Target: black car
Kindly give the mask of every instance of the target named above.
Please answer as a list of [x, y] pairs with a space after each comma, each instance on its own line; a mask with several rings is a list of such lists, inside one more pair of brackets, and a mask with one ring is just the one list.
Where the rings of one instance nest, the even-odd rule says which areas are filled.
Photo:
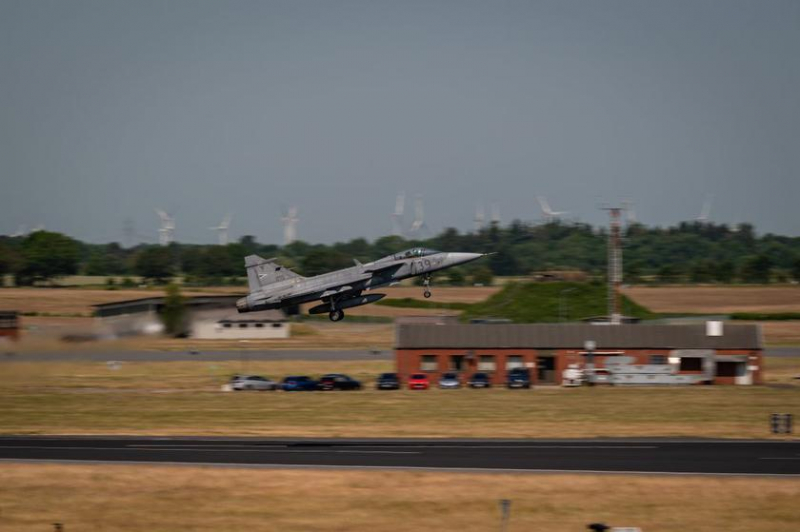
[[530, 371], [526, 368], [513, 368], [508, 373], [506, 382], [507, 388], [522, 388], [529, 389], [531, 385]]
[[472, 388], [491, 388], [491, 381], [490, 377], [487, 373], [479, 372], [474, 374], [469, 378], [468, 382], [468, 386]]
[[381, 390], [395, 390], [400, 389], [401, 385], [399, 377], [397, 373], [383, 373], [379, 375], [376, 381], [376, 389]]
[[321, 390], [361, 390], [361, 382], [343, 374], [328, 374], [321, 377], [318, 382], [318, 388]]

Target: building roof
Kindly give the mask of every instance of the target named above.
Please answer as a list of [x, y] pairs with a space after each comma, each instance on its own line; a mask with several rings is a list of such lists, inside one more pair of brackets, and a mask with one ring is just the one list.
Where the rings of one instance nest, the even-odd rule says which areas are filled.
[[[161, 310], [165, 303], [165, 296], [155, 296], [130, 300], [126, 300], [93, 305], [95, 309], [95, 315], [101, 318], [107, 318], [122, 315], [131, 315]], [[204, 295], [184, 297], [184, 303], [189, 310], [216, 308], [234, 308], [239, 296], [233, 295]]]
[[503, 348], [583, 349], [585, 341], [595, 341], [597, 349], [750, 349], [762, 349], [760, 329], [757, 325], [741, 324], [732, 325], [725, 323], [722, 336], [706, 336], [706, 324], [688, 325], [647, 325], [643, 324], [627, 325], [553, 324], [477, 324], [439, 325], [415, 324], [399, 325], [397, 329], [397, 349], [451, 348], [460, 349]]
[[[92, 305], [100, 311], [111, 308], [126, 307], [144, 305], [163, 305], [165, 298], [164, 296], [155, 296], [151, 297], [141, 298], [130, 300], [125, 300]], [[193, 296], [185, 297], [185, 303], [189, 305], [225, 304], [229, 303], [235, 306], [236, 300], [243, 296], [239, 295], [205, 295], [203, 296]]]
[[[236, 295], [204, 295], [184, 297], [184, 302], [191, 314], [193, 320], [211, 320], [221, 322], [279, 322], [288, 321], [284, 311], [278, 310], [257, 311], [245, 314], [239, 314], [235, 305], [240, 296]], [[109, 317], [124, 314], [134, 314], [158, 309], [164, 305], [166, 297], [160, 296], [149, 297], [94, 305], [97, 315], [101, 317]]]

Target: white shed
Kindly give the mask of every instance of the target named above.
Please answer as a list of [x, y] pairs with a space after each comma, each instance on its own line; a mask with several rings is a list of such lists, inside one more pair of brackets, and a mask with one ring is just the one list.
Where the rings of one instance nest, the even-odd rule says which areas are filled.
[[228, 310], [209, 310], [193, 312], [190, 327], [190, 336], [199, 339], [259, 339], [288, 338], [290, 334], [290, 324], [284, 313], [278, 310], [251, 312], [244, 314]]

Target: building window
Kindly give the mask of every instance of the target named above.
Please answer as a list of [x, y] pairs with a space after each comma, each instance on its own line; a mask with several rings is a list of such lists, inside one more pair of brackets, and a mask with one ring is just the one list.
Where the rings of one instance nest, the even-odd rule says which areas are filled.
[[720, 377], [735, 377], [744, 375], [745, 364], [741, 363], [726, 361], [718, 361], [716, 365], [716, 375]]
[[237, 326], [239, 326], [239, 328], [247, 328], [248, 326], [248, 324], [246, 323], [241, 323]]
[[230, 323], [224, 323], [223, 326], [225, 328], [231, 328], [232, 326], [232, 324]]
[[649, 364], [654, 365], [664, 365], [668, 363], [668, 358], [666, 355], [656, 354], [650, 354], [649, 357]]
[[421, 371], [436, 371], [438, 368], [437, 359], [437, 355], [423, 355], [421, 359], [420, 368]]
[[450, 355], [450, 365], [449, 367], [450, 371], [460, 372], [465, 369], [464, 364], [466, 356], [464, 355]]
[[264, 326], [264, 324], [262, 323], [256, 323], [255, 326], [257, 328], [263, 328]]
[[523, 368], [524, 366], [523, 357], [520, 355], [509, 355], [506, 360], [506, 369], [508, 370], [516, 368]]
[[282, 328], [283, 326], [283, 324], [279, 323], [273, 323], [272, 326], [272, 328]]
[[696, 357], [680, 357], [680, 371], [702, 371], [702, 358]]
[[478, 363], [478, 370], [483, 371], [492, 372], [496, 370], [496, 366], [495, 357], [492, 355], [480, 355]]

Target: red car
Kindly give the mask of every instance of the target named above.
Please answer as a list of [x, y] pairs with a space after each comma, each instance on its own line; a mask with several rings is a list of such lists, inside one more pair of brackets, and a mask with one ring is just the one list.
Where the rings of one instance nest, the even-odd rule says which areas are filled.
[[429, 387], [429, 380], [428, 375], [420, 373], [411, 375], [408, 381], [408, 385], [409, 389], [423, 390], [427, 390]]

